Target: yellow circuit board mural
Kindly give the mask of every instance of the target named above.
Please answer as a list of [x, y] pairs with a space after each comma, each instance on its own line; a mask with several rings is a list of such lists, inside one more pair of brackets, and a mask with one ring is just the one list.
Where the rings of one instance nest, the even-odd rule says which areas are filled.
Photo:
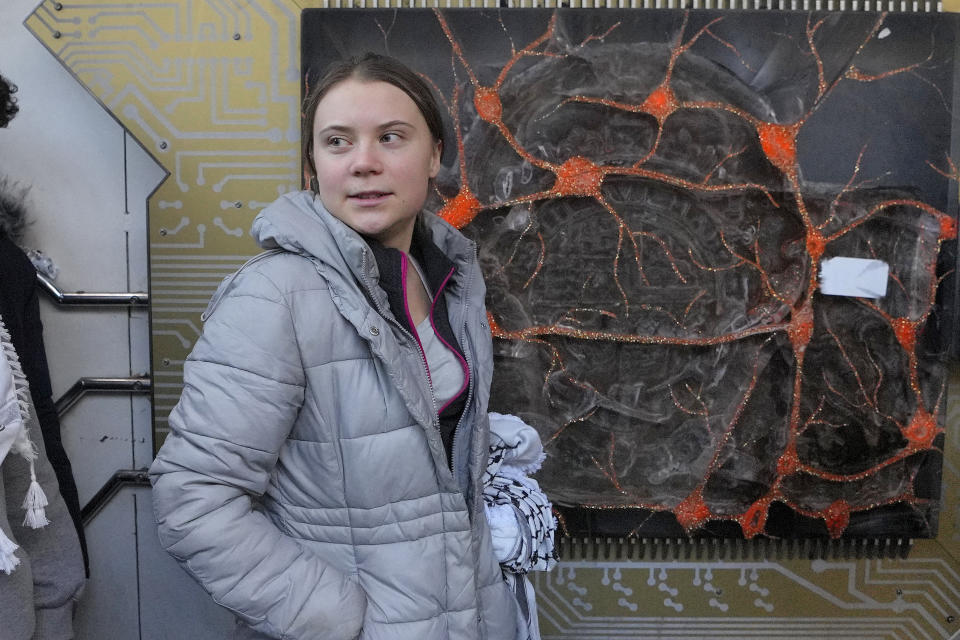
[[[155, 426], [158, 442], [166, 431], [166, 417], [179, 395], [182, 363], [201, 330], [200, 315], [218, 283], [257, 250], [247, 233], [255, 214], [280, 194], [299, 188], [300, 10], [313, 7], [430, 7], [419, 1], [299, 2], [292, 0], [170, 0], [146, 3], [112, 0], [93, 3], [43, 1], [24, 24], [169, 174], [148, 202], [151, 270], [152, 338]], [[729, 541], [723, 554], [687, 555], [631, 548], [621, 555], [604, 553], [616, 544], [586, 549], [568, 548], [559, 567], [550, 574], [535, 574], [543, 638], [665, 638], [678, 639], [759, 638], [890, 640], [938, 640], [960, 636], [960, 394], [960, 371], [955, 370], [950, 388], [943, 473], [943, 508], [938, 539], [915, 541], [907, 559], [861, 557], [854, 547], [821, 560], [774, 550], [755, 558], [750, 549]], [[745, 3], [695, 1], [684, 6], [719, 8], [857, 9], [857, 2], [788, 1]], [[667, 0], [573, 1], [562, 6], [588, 7], [677, 7]], [[936, 12], [936, 2], [883, 3], [873, 8]], [[503, 5], [557, 7], [556, 0], [522, 0]], [[462, 6], [497, 6], [490, 1]]]

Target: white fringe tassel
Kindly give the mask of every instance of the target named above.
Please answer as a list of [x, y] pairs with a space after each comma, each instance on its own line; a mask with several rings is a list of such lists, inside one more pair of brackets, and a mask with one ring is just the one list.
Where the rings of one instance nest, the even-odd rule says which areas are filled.
[[9, 575], [20, 563], [20, 559], [16, 557], [14, 553], [18, 546], [9, 539], [0, 528], [0, 570]]
[[45, 508], [48, 504], [48, 500], [40, 485], [36, 480], [34, 476], [33, 464], [31, 461], [31, 482], [22, 506], [27, 511], [22, 525], [35, 529], [45, 526], [50, 523], [45, 514]]

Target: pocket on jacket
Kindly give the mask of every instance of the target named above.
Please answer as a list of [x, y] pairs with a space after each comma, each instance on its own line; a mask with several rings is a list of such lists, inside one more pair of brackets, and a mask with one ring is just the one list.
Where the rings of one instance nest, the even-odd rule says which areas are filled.
[[[276, 499], [285, 505], [295, 505], [299, 507], [315, 508], [319, 506], [335, 507], [342, 504], [342, 473], [337, 444], [332, 442], [319, 442], [289, 438], [282, 446], [279, 457], [282, 462], [282, 468], [278, 467], [274, 472], [277, 476], [272, 484], [279, 488], [281, 493], [277, 494], [272, 486], [268, 490]], [[283, 478], [287, 470], [300, 470], [291, 478]], [[300, 522], [310, 522], [301, 518], [296, 518]], [[302, 471], [309, 470], [307, 474]]]

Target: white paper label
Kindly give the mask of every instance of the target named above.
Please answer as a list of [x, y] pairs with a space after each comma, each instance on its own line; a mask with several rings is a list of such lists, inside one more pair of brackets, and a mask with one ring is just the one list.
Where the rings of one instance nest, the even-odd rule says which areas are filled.
[[835, 257], [820, 262], [820, 292], [827, 295], [847, 296], [869, 298], [883, 298], [886, 293], [889, 274], [889, 265], [881, 260], [846, 257]]

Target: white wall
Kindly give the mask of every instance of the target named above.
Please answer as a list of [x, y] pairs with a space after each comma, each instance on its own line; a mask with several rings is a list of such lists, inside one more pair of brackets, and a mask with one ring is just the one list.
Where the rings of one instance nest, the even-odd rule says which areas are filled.
[[[38, 0], [2, 0], [0, 7], [0, 72], [19, 86], [18, 100], [21, 110], [7, 129], [0, 129], [0, 173], [31, 187], [29, 202], [33, 221], [24, 244], [44, 251], [62, 270], [56, 284], [64, 291], [147, 291], [147, 197], [166, 174], [25, 28], [22, 21], [36, 8]], [[122, 490], [87, 527], [92, 569], [77, 620], [78, 638], [118, 640], [152, 638], [221, 638], [233, 622], [158, 548], [148, 488]], [[55, 399], [82, 376], [128, 376], [150, 372], [148, 316], [146, 310], [69, 308], [55, 306], [45, 296], [41, 304], [45, 339]], [[153, 449], [149, 398], [141, 396], [89, 394], [62, 419], [64, 443], [74, 468], [82, 506], [119, 470], [144, 468], [150, 464]]]

